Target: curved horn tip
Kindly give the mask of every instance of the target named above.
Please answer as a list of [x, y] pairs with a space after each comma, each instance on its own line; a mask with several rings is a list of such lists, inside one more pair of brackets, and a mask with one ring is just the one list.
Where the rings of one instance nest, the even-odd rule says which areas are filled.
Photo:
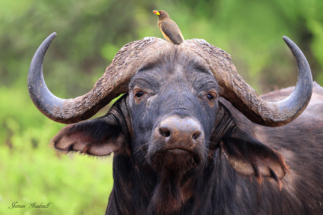
[[286, 36], [283, 36], [283, 39], [286, 44], [290, 47], [293, 45], [296, 46], [296, 45], [291, 39]]
[[40, 50], [37, 50], [34, 56], [35, 58], [35, 56], [38, 51], [42, 51], [41, 50], [46, 52], [49, 46], [57, 35], [57, 34], [58, 33], [54, 32], [52, 33], [44, 40], [40, 46], [39, 45]]
[[57, 35], [57, 33], [55, 32], [51, 33], [46, 39], [48, 39], [53, 40]]
[[44, 43], [47, 44], [48, 42], [48, 46], [50, 44], [57, 35], [57, 33], [55, 32], [51, 33], [43, 42], [44, 45]]

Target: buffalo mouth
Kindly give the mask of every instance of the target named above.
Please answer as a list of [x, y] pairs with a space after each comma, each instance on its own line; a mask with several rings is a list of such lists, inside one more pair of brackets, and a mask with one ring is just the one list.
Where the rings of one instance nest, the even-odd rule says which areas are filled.
[[194, 149], [179, 147], [172, 147], [170, 148], [152, 149], [148, 149], [148, 153], [147, 155], [148, 161], [152, 167], [158, 171], [166, 168], [176, 170], [182, 170], [186, 171], [192, 168], [196, 168], [202, 163], [205, 158], [202, 156], [207, 153], [203, 153], [201, 149], [198, 149], [198, 147], [192, 148]]
[[182, 156], [180, 155], [192, 154], [193, 152], [189, 150], [180, 148], [171, 148], [173, 149], [168, 149], [167, 152], [168, 152], [175, 155], [178, 155]]
[[169, 148], [171, 149], [166, 149], [163, 156], [164, 157], [164, 161], [168, 162], [169, 160], [173, 160], [179, 162], [186, 159], [191, 159], [191, 157], [193, 157], [194, 152], [188, 149], [180, 148]]

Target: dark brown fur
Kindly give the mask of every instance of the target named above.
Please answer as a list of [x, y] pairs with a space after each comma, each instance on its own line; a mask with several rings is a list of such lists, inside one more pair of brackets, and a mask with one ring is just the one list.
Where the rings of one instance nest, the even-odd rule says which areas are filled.
[[[316, 84], [313, 97], [307, 109], [294, 121], [284, 126], [273, 128], [259, 126], [253, 123], [231, 105], [231, 103], [221, 97], [208, 100], [204, 95], [213, 90], [219, 95], [219, 88], [216, 80], [208, 69], [203, 67], [200, 61], [176, 51], [163, 55], [139, 69], [129, 85], [129, 92], [116, 102], [107, 115], [100, 118], [71, 125], [61, 130], [53, 139], [52, 143], [58, 149], [65, 151], [80, 151], [84, 153], [106, 155], [115, 152], [113, 166], [114, 185], [110, 196], [106, 214], [142, 215], [183, 214], [249, 214], [323, 214], [323, 166], [323, 136], [321, 131], [323, 124], [323, 89]], [[159, 168], [155, 164], [168, 157], [162, 142], [153, 142], [151, 132], [161, 119], [170, 114], [198, 119], [202, 126], [205, 137], [202, 154], [199, 150], [192, 152], [192, 158], [197, 154], [201, 163], [187, 161], [181, 168], [176, 165], [163, 165]], [[289, 88], [263, 96], [265, 100], [272, 101], [277, 98], [282, 99], [293, 89]], [[150, 157], [149, 151], [153, 146], [156, 151], [156, 156]], [[135, 96], [139, 89], [145, 92], [141, 98]]]

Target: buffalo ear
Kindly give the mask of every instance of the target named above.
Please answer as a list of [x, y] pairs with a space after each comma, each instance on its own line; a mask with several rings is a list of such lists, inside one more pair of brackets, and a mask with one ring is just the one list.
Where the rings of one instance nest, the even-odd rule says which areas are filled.
[[263, 144], [255, 138], [253, 137], [236, 126], [233, 126], [227, 133], [224, 137], [221, 144], [223, 152], [229, 163], [238, 173], [248, 176], [254, 175], [257, 179], [260, 184], [264, 177], [268, 178], [272, 178], [280, 184], [280, 179], [282, 179], [288, 171], [288, 169], [286, 165], [283, 157], [280, 153], [269, 147]]
[[75, 151], [80, 152], [86, 154], [97, 156], [103, 156], [111, 154], [113, 152], [119, 152], [123, 147], [123, 143], [125, 142], [125, 138], [118, 123], [110, 116], [108, 115], [103, 117], [70, 125], [67, 126], [60, 130], [56, 136], [51, 140], [51, 144], [57, 149], [64, 152], [68, 152]]

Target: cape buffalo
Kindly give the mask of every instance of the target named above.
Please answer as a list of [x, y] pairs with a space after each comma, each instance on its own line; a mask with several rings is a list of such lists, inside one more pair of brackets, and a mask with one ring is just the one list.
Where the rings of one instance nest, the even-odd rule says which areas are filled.
[[[322, 132], [323, 120], [322, 110], [323, 89], [312, 81], [311, 70], [305, 57], [299, 48], [288, 38], [283, 37], [296, 59], [299, 72], [296, 87], [275, 92], [260, 97], [238, 74], [229, 54], [200, 39], [187, 40], [178, 46], [157, 38], [147, 38], [127, 44], [118, 52], [104, 74], [96, 83], [91, 91], [84, 95], [73, 99], [61, 99], [54, 96], [47, 88], [43, 78], [42, 67], [45, 54], [56, 33], [52, 33], [38, 48], [31, 63], [28, 78], [28, 86], [31, 98], [39, 110], [46, 116], [55, 121], [68, 124], [51, 141], [56, 149], [66, 152], [74, 151], [96, 156], [104, 156], [114, 153], [113, 164], [114, 185], [105, 214], [143, 215], [160, 214], [276, 214], [323, 214], [323, 136]], [[105, 116], [84, 122], [121, 93], [125, 93], [112, 107]]]

